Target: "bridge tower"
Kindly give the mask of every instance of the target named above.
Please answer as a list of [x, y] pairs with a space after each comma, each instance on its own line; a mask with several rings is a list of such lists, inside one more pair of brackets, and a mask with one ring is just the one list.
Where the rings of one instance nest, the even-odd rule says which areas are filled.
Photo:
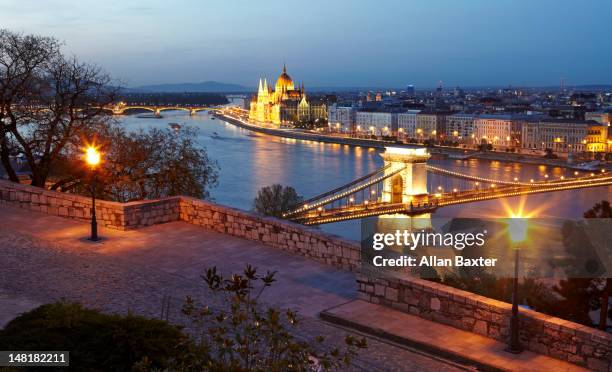
[[155, 108], [154, 111], [154, 115], [157, 117], [161, 117], [161, 109], [159, 108]]
[[192, 116], [196, 115], [197, 113], [196, 109], [192, 108], [190, 109], [189, 110], [189, 115]]
[[397, 203], [410, 203], [412, 196], [427, 194], [427, 175], [426, 164], [430, 156], [425, 148], [414, 149], [410, 148], [386, 147], [386, 151], [382, 155], [385, 166], [390, 165], [385, 171], [385, 175], [397, 172], [400, 169], [404, 169], [395, 175], [384, 180], [382, 195], [382, 202]]

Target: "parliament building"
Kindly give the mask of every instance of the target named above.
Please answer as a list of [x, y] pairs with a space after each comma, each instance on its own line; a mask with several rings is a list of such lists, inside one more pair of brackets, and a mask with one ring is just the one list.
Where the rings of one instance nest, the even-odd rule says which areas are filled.
[[273, 89], [271, 85], [268, 85], [267, 79], [259, 79], [259, 86], [257, 96], [253, 96], [250, 105], [249, 120], [253, 122], [272, 124], [279, 126], [301, 122], [313, 122], [319, 119], [327, 119], [327, 108], [324, 102], [317, 100], [310, 101], [306, 95], [303, 82], [301, 87], [296, 88], [293, 81], [286, 71], [286, 67], [284, 65], [282, 72], [278, 78]]

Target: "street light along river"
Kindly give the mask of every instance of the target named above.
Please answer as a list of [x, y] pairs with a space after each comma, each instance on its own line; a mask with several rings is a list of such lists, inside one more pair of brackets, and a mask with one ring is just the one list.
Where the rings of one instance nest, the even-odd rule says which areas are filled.
[[[117, 118], [129, 130], [152, 127], [165, 129], [170, 122], [180, 123], [183, 127], [192, 126], [199, 129], [197, 143], [205, 146], [211, 158], [217, 161], [220, 167], [219, 185], [210, 191], [215, 202], [250, 211], [256, 192], [263, 186], [278, 183], [295, 187], [300, 195], [307, 197], [321, 193], [348, 182], [382, 166], [382, 160], [378, 150], [365, 148], [279, 138], [250, 132], [219, 120], [213, 120], [204, 111], [193, 117], [182, 111], [164, 111], [162, 119], [137, 118], [134, 114]], [[556, 179], [562, 176], [573, 176], [573, 171], [563, 168], [472, 159], [468, 160], [434, 159], [429, 162], [439, 167], [488, 178], [512, 181], [515, 177], [521, 180], [537, 179], [544, 180], [544, 174]], [[542, 210], [538, 217], [581, 217], [583, 212], [602, 199], [610, 199], [612, 187], [604, 187], [527, 196], [525, 206], [527, 210]], [[436, 212], [436, 216], [453, 217], [503, 217], [505, 212], [501, 206], [501, 200], [494, 200], [469, 204], [446, 207]], [[341, 223], [322, 225], [322, 230], [357, 240], [360, 236], [360, 221], [348, 221]], [[506, 201], [511, 206], [519, 201], [517, 197]], [[445, 184], [444, 189], [453, 189], [453, 184]], [[437, 186], [430, 184], [430, 191]]]

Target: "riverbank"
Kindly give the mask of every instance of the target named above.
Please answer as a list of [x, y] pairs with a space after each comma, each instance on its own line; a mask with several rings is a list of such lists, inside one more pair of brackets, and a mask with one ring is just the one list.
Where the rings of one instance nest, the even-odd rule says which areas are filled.
[[410, 148], [422, 147], [418, 145], [395, 144], [395, 142], [378, 140], [340, 137], [298, 131], [291, 129], [282, 129], [261, 127], [250, 124], [236, 118], [215, 112], [213, 115], [217, 118], [242, 128], [256, 132], [286, 138], [309, 141], [313, 141], [336, 144], [352, 146], [368, 147], [380, 149], [393, 145], [394, 146]]
[[[422, 148], [426, 146], [415, 144], [407, 144], [389, 141], [370, 139], [342, 137], [322, 134], [318, 134], [288, 129], [269, 128], [253, 125], [237, 118], [216, 112], [213, 115], [219, 119], [227, 122], [244, 129], [250, 130], [254, 132], [266, 134], [274, 136], [299, 140], [312, 141], [335, 144], [382, 149], [389, 146], [407, 148]], [[432, 154], [438, 154], [451, 157], [464, 158], [474, 158], [486, 160], [554, 166], [562, 167], [579, 170], [585, 170], [576, 164], [568, 163], [562, 159], [548, 159], [538, 156], [523, 154], [499, 152], [479, 152], [475, 150], [450, 147], [441, 147], [437, 146], [428, 148]], [[612, 170], [612, 165], [608, 164], [601, 167], [607, 170]]]

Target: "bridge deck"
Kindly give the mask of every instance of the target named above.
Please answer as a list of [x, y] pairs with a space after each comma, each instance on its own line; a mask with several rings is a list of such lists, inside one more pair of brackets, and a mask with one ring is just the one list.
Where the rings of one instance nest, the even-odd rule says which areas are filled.
[[589, 177], [558, 181], [542, 182], [531, 184], [518, 184], [461, 191], [455, 192], [415, 196], [410, 203], [395, 203], [373, 202], [343, 206], [330, 209], [310, 210], [293, 215], [291, 220], [309, 225], [323, 224], [386, 214], [395, 214], [416, 215], [433, 212], [437, 209], [444, 206], [532, 194], [612, 185], [612, 176], [607, 173]]

